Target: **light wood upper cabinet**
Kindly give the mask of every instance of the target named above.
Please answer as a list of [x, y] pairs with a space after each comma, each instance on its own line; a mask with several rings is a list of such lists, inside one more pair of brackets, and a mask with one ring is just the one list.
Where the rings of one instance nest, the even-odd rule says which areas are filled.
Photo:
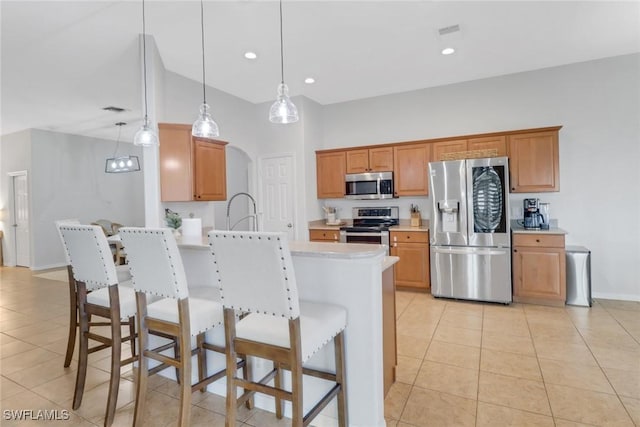
[[464, 152], [468, 151], [467, 144], [467, 139], [461, 140], [450, 140], [433, 143], [431, 145], [432, 152], [431, 161], [439, 161], [444, 160], [443, 155], [447, 153]]
[[346, 173], [384, 172], [389, 171], [393, 171], [393, 147], [382, 147], [380, 148], [350, 150], [346, 151]]
[[159, 123], [159, 131], [160, 145], [159, 149], [160, 169], [161, 201], [213, 201], [226, 200], [226, 148], [227, 142], [200, 138], [193, 138], [191, 134], [192, 125]]
[[345, 194], [346, 155], [345, 151], [332, 152], [316, 153], [317, 194], [317, 198], [343, 198]]
[[226, 158], [225, 147], [226, 143], [200, 138], [193, 138], [193, 145], [194, 177], [194, 200], [215, 201], [226, 200], [227, 196], [226, 191]]
[[559, 191], [559, 155], [558, 130], [550, 131], [508, 135], [508, 141], [510, 164], [510, 174], [511, 192], [550, 192]]
[[502, 157], [507, 156], [507, 144], [505, 136], [493, 136], [489, 137], [472, 138], [467, 141], [467, 147], [468, 151], [484, 150], [488, 150], [495, 149], [496, 151], [495, 156], [486, 156], [489, 157]]
[[427, 174], [427, 167], [430, 160], [430, 145], [426, 143], [402, 145], [394, 147], [394, 196], [413, 196], [428, 195], [429, 186]]

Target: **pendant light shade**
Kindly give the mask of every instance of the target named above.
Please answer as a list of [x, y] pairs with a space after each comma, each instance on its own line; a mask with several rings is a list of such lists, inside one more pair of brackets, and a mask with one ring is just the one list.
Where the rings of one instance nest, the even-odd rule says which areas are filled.
[[136, 133], [134, 137], [134, 145], [141, 146], [145, 147], [158, 145], [159, 141], [157, 133], [150, 123], [147, 116], [145, 114], [144, 122], [142, 126]]
[[297, 122], [299, 118], [297, 109], [289, 97], [288, 88], [284, 81], [284, 76], [283, 41], [282, 0], [279, 1], [280, 22], [280, 40], [281, 62], [281, 82], [278, 88], [277, 98], [273, 105], [271, 106], [269, 114], [269, 119], [271, 123], [285, 124]]
[[201, 36], [202, 58], [202, 74], [203, 96], [203, 102], [200, 107], [199, 115], [192, 127], [192, 135], [196, 137], [211, 138], [219, 137], [219, 129], [217, 124], [213, 119], [210, 113], [210, 108], [206, 101], [205, 62], [205, 52], [204, 19], [203, 0], [200, 0], [201, 24]]
[[127, 124], [124, 122], [119, 122], [115, 124], [118, 126], [118, 134], [115, 151], [112, 157], [106, 159], [105, 166], [105, 173], [122, 173], [139, 171], [140, 169], [139, 160], [137, 156], [119, 156], [117, 155], [120, 142], [121, 130], [122, 126]]
[[278, 93], [276, 101], [271, 106], [269, 114], [269, 120], [273, 123], [286, 124], [298, 121], [298, 111], [296, 107], [290, 99], [288, 93], [288, 88], [286, 84], [282, 83], [278, 87]]
[[213, 120], [211, 115], [209, 111], [210, 109], [208, 104], [205, 103], [200, 105], [200, 113], [197, 119], [194, 123], [192, 127], [192, 135], [198, 137], [209, 138], [213, 138], [219, 136], [219, 131], [217, 123]]
[[144, 97], [144, 103], [145, 113], [142, 127], [137, 132], [134, 137], [134, 145], [146, 147], [151, 146], [155, 146], [159, 144], [159, 141], [157, 133], [151, 124], [148, 118], [147, 89], [146, 44], [145, 2], [142, 0], [142, 25], [143, 47], [143, 65]]

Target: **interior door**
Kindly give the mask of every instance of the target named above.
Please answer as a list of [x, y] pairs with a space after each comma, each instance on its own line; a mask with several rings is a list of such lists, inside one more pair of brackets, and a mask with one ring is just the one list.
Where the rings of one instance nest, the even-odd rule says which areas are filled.
[[30, 250], [29, 215], [29, 200], [27, 174], [26, 172], [22, 172], [12, 176], [13, 185], [13, 224], [15, 244], [16, 264], [18, 266], [30, 267]]
[[260, 197], [263, 217], [261, 230], [287, 232], [289, 240], [295, 239], [295, 213], [294, 209], [296, 205], [295, 195], [294, 158], [292, 154], [261, 157], [259, 163]]

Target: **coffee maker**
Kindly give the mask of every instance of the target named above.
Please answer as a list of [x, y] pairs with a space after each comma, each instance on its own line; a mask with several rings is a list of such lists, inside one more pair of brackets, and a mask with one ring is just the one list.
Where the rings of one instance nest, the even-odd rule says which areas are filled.
[[525, 229], [540, 229], [544, 221], [539, 208], [539, 199], [535, 198], [527, 198], [523, 200], [524, 226]]

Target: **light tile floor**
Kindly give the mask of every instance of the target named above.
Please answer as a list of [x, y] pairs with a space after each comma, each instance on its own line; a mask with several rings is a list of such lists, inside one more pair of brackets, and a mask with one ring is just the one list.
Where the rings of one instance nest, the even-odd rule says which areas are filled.
[[[435, 299], [423, 293], [397, 292], [398, 360], [397, 379], [385, 401], [387, 426], [572, 426], [593, 425], [640, 426], [640, 302], [598, 300], [592, 308], [575, 307], [557, 308], [517, 304], [508, 306]], [[46, 425], [85, 426], [102, 425], [108, 381], [109, 353], [105, 351], [91, 355], [85, 395], [80, 410], [70, 411], [76, 367], [62, 368], [66, 343], [68, 298], [66, 283], [35, 277], [26, 269], [4, 267], [0, 272], [0, 426]], [[176, 425], [178, 407], [176, 385], [171, 381], [155, 375], [151, 380], [146, 424], [153, 427]], [[192, 426], [224, 426], [224, 399], [213, 394], [196, 392], [193, 396]], [[134, 399], [133, 371], [129, 368], [123, 371], [115, 426], [129, 426], [132, 422]], [[15, 409], [69, 410], [69, 421], [7, 421], [5, 411]], [[269, 411], [243, 409], [238, 414], [239, 426], [265, 427], [288, 425], [286, 421], [278, 421]], [[331, 418], [323, 417], [313, 424], [322, 427], [333, 424]]]

